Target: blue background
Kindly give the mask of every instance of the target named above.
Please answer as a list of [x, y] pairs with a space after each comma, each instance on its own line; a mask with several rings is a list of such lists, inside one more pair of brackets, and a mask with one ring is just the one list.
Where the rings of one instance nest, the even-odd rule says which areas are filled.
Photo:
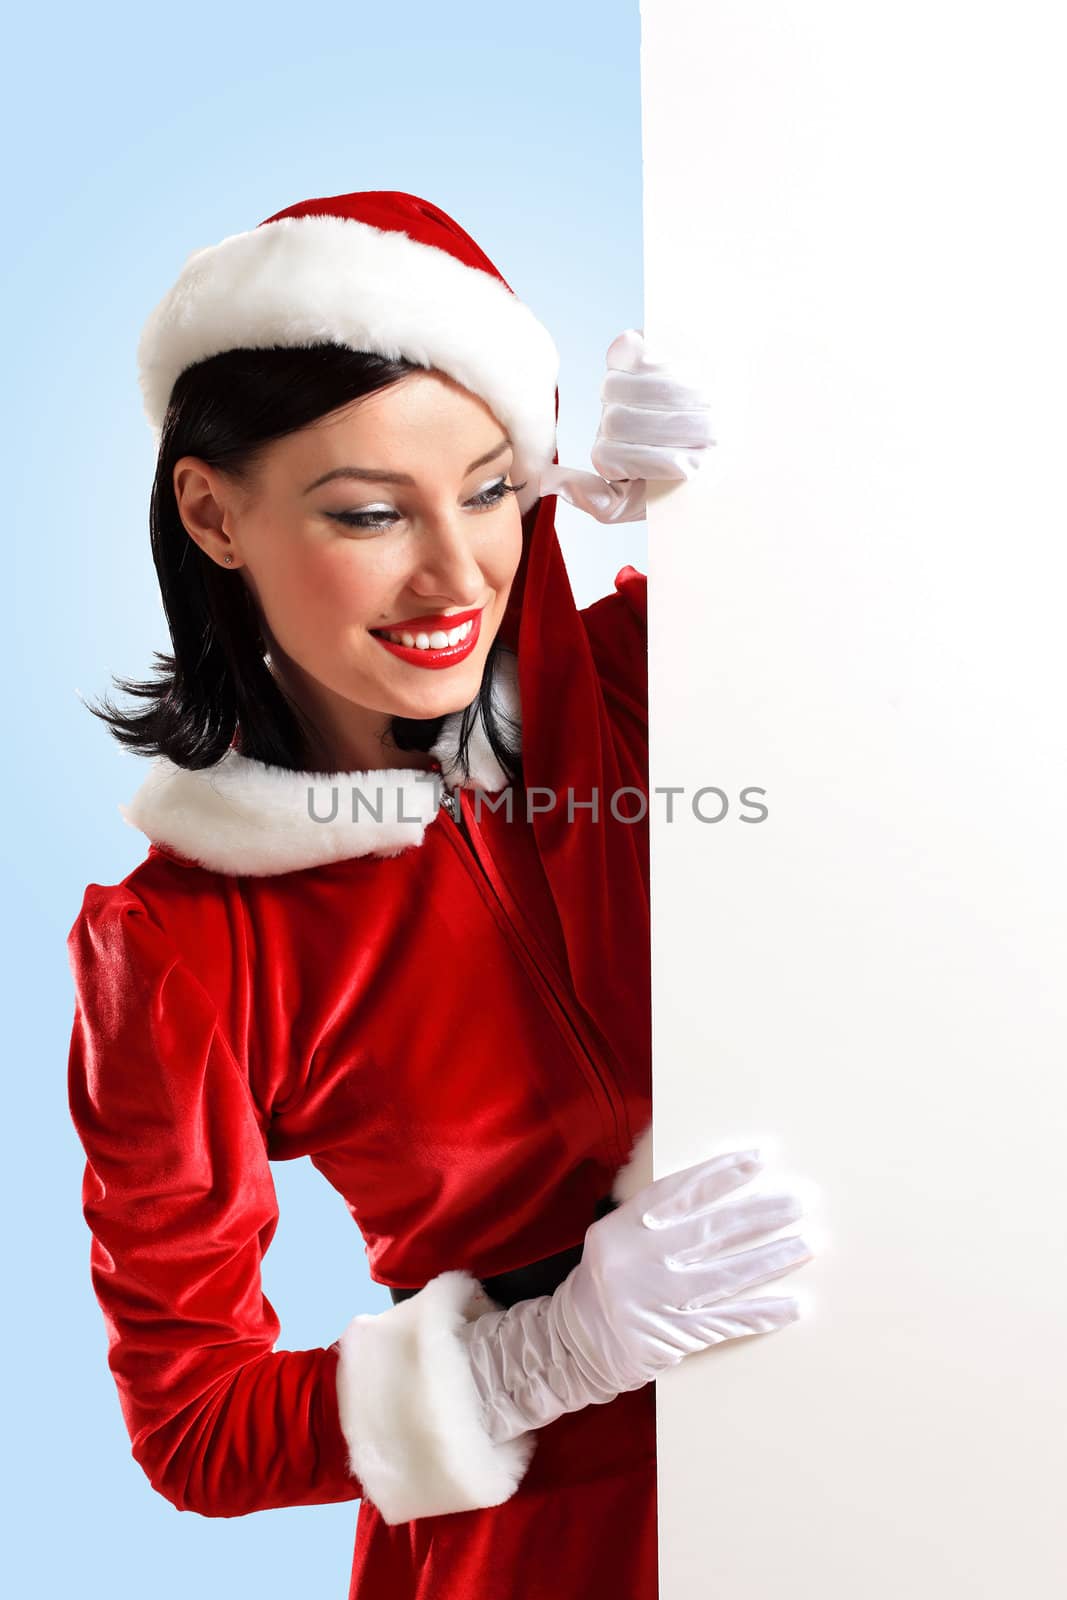
[[[6, 382], [3, 386], [8, 569], [3, 637], [10, 702], [4, 844], [9, 913], [5, 920], [8, 1038], [4, 1176], [7, 1253], [5, 1506], [8, 1512], [9, 1593], [133, 1597], [345, 1595], [358, 1503], [291, 1509], [223, 1521], [179, 1513], [153, 1491], [132, 1459], [106, 1357], [105, 1329], [88, 1279], [88, 1233], [79, 1208], [83, 1158], [66, 1109], [66, 1063], [73, 1003], [64, 942], [88, 882], [118, 882], [144, 857], [146, 841], [117, 814], [147, 771], [79, 702], [111, 688], [111, 673], [147, 677], [154, 652], [169, 645], [149, 553], [147, 505], [155, 458], [136, 380], [135, 348], [142, 323], [191, 252], [305, 198], [367, 188], [398, 188], [429, 197], [464, 225], [552, 332], [561, 351], [559, 460], [588, 469], [606, 347], [622, 328], [642, 325], [639, 17], [637, 0], [535, 6], [409, 4], [389, 12], [357, 5], [34, 8], [9, 18], [6, 100]], [[370, 1284], [360, 1238], [341, 1201], [306, 1163], [275, 1166], [282, 1221], [264, 1268], [264, 1287], [283, 1320], [282, 1348], [330, 1344], [355, 1312], [386, 1309], [388, 1294]], [[645, 569], [645, 524], [608, 528], [561, 505], [559, 526], [580, 605], [606, 592], [624, 561]]]

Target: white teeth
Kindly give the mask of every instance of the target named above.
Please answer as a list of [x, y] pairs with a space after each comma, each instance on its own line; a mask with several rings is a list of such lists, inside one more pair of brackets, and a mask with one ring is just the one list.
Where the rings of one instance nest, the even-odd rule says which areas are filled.
[[474, 624], [474, 619], [470, 619], [464, 623], [449, 631], [437, 630], [431, 633], [422, 632], [413, 635], [410, 631], [386, 631], [386, 637], [409, 648], [430, 649], [442, 649], [448, 647], [453, 647], [467, 638]]

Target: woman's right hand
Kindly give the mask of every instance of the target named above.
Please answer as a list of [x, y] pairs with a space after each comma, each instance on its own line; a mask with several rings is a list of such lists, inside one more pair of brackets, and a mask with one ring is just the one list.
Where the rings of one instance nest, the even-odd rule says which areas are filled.
[[565, 1412], [608, 1401], [619, 1393], [640, 1387], [690, 1354], [732, 1338], [772, 1331], [795, 1321], [800, 1311], [794, 1297], [737, 1298], [755, 1286], [781, 1276], [812, 1257], [810, 1246], [794, 1235], [738, 1249], [798, 1218], [802, 1209], [796, 1197], [783, 1193], [724, 1200], [762, 1170], [757, 1152], [726, 1153], [654, 1181], [587, 1228], [581, 1260], [554, 1293], [485, 1313], [461, 1329], [493, 1439], [498, 1441], [546, 1424]]

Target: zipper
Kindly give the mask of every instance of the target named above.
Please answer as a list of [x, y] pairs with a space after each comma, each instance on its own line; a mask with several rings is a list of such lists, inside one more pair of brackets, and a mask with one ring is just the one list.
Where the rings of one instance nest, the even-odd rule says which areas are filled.
[[[625, 1107], [608, 1072], [602, 1070], [577, 1021], [558, 996], [564, 984], [557, 968], [519, 912], [516, 904], [491, 865], [491, 855], [468, 808], [463, 807], [463, 788], [448, 789], [438, 773], [442, 794], [440, 807], [448, 816], [451, 826], [447, 831], [459, 853], [467, 862], [471, 857], [480, 872], [476, 875], [488, 885], [500, 914], [512, 937], [512, 941], [546, 1002], [601, 1105], [607, 1110], [614, 1133], [617, 1154], [616, 1165], [620, 1165], [629, 1158], [632, 1141]], [[464, 837], [461, 824], [465, 824], [470, 835], [471, 845]]]

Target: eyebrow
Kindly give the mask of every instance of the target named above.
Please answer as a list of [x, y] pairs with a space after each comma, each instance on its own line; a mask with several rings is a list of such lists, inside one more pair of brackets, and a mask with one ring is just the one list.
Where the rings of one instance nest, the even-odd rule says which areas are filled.
[[[331, 470], [318, 478], [303, 491], [305, 495], [325, 483], [338, 478], [350, 478], [359, 480], [409, 485], [414, 485], [415, 481], [410, 475], [389, 473], [383, 471], [352, 466], [343, 466]], [[471, 463], [466, 470], [464, 476], [493, 460], [513, 444], [510, 436], [506, 436], [491, 450]]]

